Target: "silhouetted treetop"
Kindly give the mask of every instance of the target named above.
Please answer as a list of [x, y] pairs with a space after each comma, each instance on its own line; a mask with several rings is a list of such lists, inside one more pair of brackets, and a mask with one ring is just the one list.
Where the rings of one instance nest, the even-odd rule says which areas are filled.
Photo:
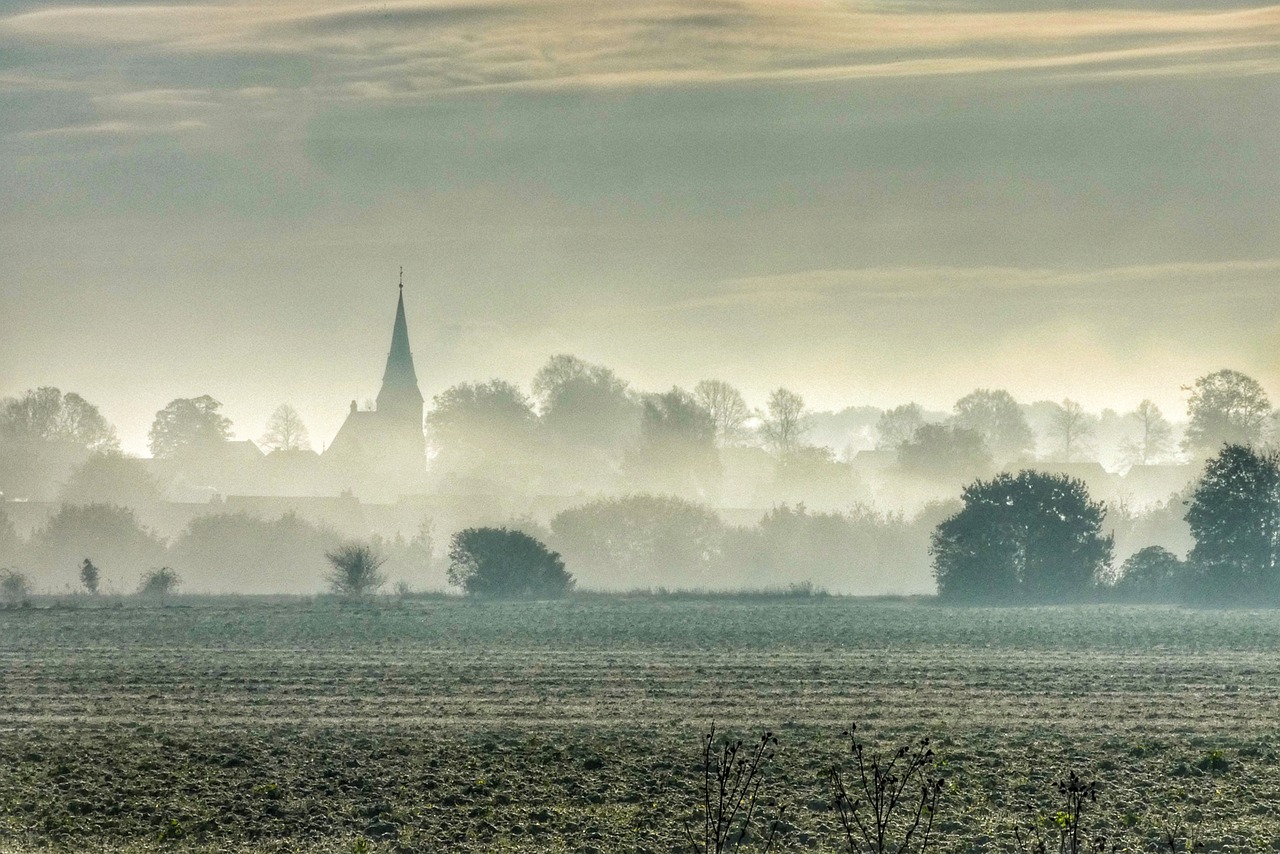
[[1201, 377], [1191, 387], [1187, 410], [1190, 421], [1187, 427], [1183, 446], [1188, 453], [1204, 457], [1214, 454], [1224, 444], [1256, 444], [1262, 439], [1264, 427], [1272, 411], [1267, 395], [1258, 382], [1245, 374], [1232, 370], [1224, 369]]
[[231, 421], [220, 413], [221, 403], [207, 394], [196, 398], [172, 400], [164, 409], [158, 411], [148, 434], [150, 450], [156, 458], [172, 458], [187, 453], [200, 453], [228, 440], [231, 435]]
[[44, 441], [60, 441], [78, 445], [93, 451], [116, 450], [118, 445], [115, 429], [109, 424], [96, 407], [74, 392], [63, 393], [55, 387], [42, 387], [25, 392], [21, 397], [0, 400], [0, 438], [21, 442]]
[[998, 463], [1004, 463], [1032, 451], [1035, 443], [1035, 436], [1016, 400], [1006, 390], [977, 389], [955, 403], [954, 425], [977, 431]]

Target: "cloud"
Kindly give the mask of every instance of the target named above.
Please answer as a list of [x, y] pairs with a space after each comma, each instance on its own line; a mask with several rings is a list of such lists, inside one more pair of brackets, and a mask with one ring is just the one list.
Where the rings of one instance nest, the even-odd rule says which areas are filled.
[[20, 40], [191, 53], [303, 54], [312, 57], [334, 92], [416, 96], [481, 88], [647, 87], [755, 80], [795, 81], [1076, 69], [1091, 74], [1203, 73], [1206, 67], [1233, 73], [1273, 73], [1280, 69], [1280, 7], [1215, 12], [1119, 10], [1014, 12], [886, 11], [869, 6], [759, 0], [606, 4], [568, 0], [561, 2], [417, 2], [383, 4], [379, 6], [247, 3], [201, 6], [52, 7], [0, 19], [0, 32]]

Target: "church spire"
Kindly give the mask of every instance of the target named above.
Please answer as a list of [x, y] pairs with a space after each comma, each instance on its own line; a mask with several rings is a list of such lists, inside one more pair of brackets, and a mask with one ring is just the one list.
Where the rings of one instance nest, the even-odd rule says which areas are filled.
[[423, 398], [419, 390], [409, 342], [403, 295], [403, 268], [401, 268], [398, 301], [391, 342], [381, 389], [377, 397], [377, 410], [408, 421], [412, 420], [420, 429], [423, 415]]

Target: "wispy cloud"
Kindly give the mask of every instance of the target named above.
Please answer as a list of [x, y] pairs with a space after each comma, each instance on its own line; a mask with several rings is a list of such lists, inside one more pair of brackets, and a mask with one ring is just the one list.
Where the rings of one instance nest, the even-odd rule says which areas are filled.
[[449, 3], [416, 0], [379, 6], [248, 3], [202, 6], [51, 7], [0, 19], [0, 32], [15, 39], [165, 52], [305, 55], [314, 59], [334, 90], [359, 95], [417, 95], [481, 87], [654, 86], [762, 79], [803, 80], [987, 73], [1018, 70], [1078, 68], [1087, 73], [1201, 72], [1206, 65], [1258, 73], [1280, 71], [1280, 7], [1209, 12], [1120, 10], [1019, 12], [885, 11], [865, 4], [752, 0], [709, 0], [697, 3], [648, 0], [624, 4], [514, 0]]

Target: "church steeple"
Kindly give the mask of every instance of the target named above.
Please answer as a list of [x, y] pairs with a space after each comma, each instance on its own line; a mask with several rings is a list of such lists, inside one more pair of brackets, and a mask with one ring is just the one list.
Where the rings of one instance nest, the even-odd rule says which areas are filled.
[[378, 394], [376, 402], [377, 411], [411, 422], [421, 429], [423, 414], [423, 398], [418, 387], [409, 341], [403, 296], [403, 268], [401, 268], [398, 301], [391, 342], [381, 389]]

